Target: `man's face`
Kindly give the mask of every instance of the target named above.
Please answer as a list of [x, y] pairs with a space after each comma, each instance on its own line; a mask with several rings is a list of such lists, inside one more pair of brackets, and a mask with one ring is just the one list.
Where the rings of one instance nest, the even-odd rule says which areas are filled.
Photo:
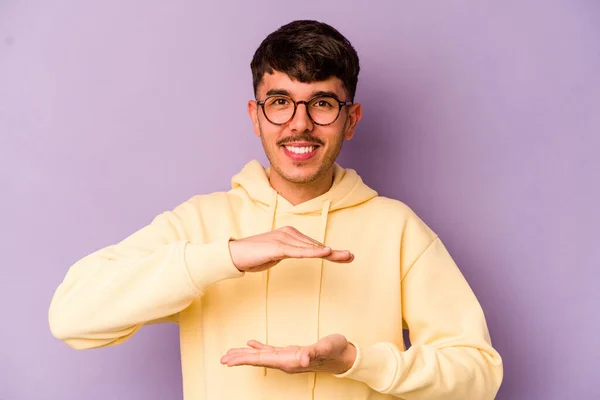
[[[354, 134], [356, 123], [360, 120], [362, 111], [360, 104], [344, 106], [335, 122], [326, 126], [317, 125], [309, 118], [305, 104], [298, 105], [294, 117], [288, 122], [282, 125], [275, 125], [268, 120], [260, 106], [254, 101], [249, 101], [248, 112], [252, 120], [255, 134], [261, 138], [264, 150], [272, 168], [272, 173], [276, 173], [289, 182], [307, 184], [324, 177], [331, 169], [341, 150], [344, 139], [350, 140]], [[273, 94], [285, 94], [295, 101], [310, 100], [318, 93], [330, 93], [342, 101], [350, 101], [343, 87], [341, 80], [334, 76], [322, 82], [304, 83], [292, 80], [288, 75], [275, 70], [273, 74], [265, 74], [257, 92], [257, 99], [261, 101]]]

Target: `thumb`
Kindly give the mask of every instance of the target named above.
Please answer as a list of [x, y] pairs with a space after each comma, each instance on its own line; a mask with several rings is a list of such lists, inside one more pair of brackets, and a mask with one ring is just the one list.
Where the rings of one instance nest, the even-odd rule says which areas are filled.
[[300, 354], [300, 363], [301, 367], [305, 368], [309, 366], [311, 360], [315, 358], [315, 351], [313, 347], [306, 347], [304, 348], [303, 348]]

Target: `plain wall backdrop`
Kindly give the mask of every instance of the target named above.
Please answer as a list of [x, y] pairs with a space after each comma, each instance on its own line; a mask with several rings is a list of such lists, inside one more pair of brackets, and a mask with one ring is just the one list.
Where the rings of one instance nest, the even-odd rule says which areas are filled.
[[88, 253], [118, 241], [195, 194], [229, 189], [230, 179], [250, 158], [266, 162], [245, 110], [252, 94], [249, 60], [266, 34], [294, 19], [318, 19], [332, 24], [352, 41], [362, 60], [357, 101], [364, 103], [364, 116], [354, 140], [346, 143], [339, 163], [356, 170], [381, 194], [405, 201], [441, 236], [482, 303], [494, 342], [505, 360], [505, 378], [498, 400], [591, 400], [600, 398], [599, 284], [600, 166], [600, 2], [590, 1], [303, 1], [206, 2], [196, 1], [0, 1], [0, 317], [0, 400], [180, 399], [181, 391], [177, 326], [149, 326], [121, 346], [77, 353], [51, 336], [46, 318], [53, 292], [71, 264]]

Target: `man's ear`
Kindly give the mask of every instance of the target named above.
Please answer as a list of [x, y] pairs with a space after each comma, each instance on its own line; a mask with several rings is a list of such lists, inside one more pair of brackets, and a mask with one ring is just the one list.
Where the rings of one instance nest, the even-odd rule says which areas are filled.
[[248, 103], [248, 114], [252, 122], [253, 126], [254, 134], [258, 137], [260, 137], [260, 128], [258, 120], [258, 106], [255, 100], [250, 100]]
[[361, 104], [357, 103], [353, 104], [349, 107], [348, 115], [344, 132], [344, 138], [347, 140], [351, 140], [354, 135], [356, 126], [362, 117], [362, 108]]

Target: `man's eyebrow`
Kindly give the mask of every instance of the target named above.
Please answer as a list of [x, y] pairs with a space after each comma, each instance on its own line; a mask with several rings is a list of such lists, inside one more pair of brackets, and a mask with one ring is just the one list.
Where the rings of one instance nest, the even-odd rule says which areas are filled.
[[291, 97], [291, 96], [290, 92], [284, 89], [271, 89], [265, 94], [268, 96], [278, 95], [282, 95]]
[[311, 97], [322, 96], [328, 97], [332, 97], [338, 99], [339, 99], [339, 97], [335, 92], [331, 91], [316, 91], [314, 92], [313, 92]]
[[[275, 88], [276, 89], [270, 89], [266, 94], [266, 96], [284, 95], [285, 96], [292, 97], [291, 93], [288, 90]], [[336, 93], [332, 91], [327, 91], [319, 90], [312, 92], [312, 93], [310, 97], [323, 96], [332, 97], [338, 99], [339, 99], [339, 97]]]

